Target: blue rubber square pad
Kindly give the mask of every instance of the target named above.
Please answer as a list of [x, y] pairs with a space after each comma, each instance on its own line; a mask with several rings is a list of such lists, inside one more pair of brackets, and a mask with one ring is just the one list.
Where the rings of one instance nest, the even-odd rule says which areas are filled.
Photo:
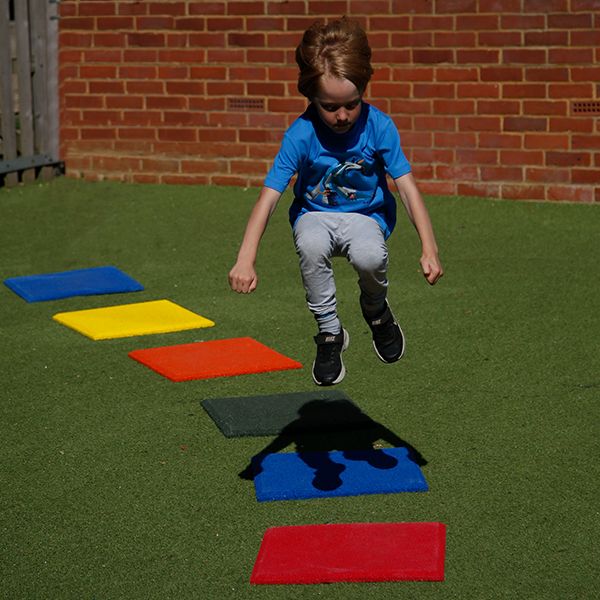
[[77, 296], [82, 296], [142, 291], [144, 287], [138, 282], [114, 266], [103, 266], [90, 268], [43, 274], [24, 276], [9, 278], [4, 281], [5, 285], [28, 302], [34, 302], [54, 300]]
[[298, 453], [282, 453], [257, 455], [252, 462], [256, 495], [258, 501], [289, 500], [343, 496], [408, 492], [424, 492], [428, 490], [428, 485], [419, 466], [409, 458], [409, 451], [406, 447], [394, 448], [336, 451], [314, 451]]

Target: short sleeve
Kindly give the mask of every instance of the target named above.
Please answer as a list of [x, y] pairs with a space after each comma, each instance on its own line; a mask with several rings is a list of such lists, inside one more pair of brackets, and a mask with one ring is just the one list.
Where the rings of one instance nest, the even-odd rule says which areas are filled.
[[286, 189], [292, 177], [298, 172], [300, 164], [300, 153], [296, 145], [292, 140], [292, 136], [289, 131], [284, 136], [282, 143], [274, 161], [273, 165], [265, 179], [264, 185], [273, 189], [281, 193]]
[[393, 179], [395, 179], [411, 172], [411, 167], [402, 149], [401, 144], [400, 136], [396, 127], [391, 118], [387, 117], [382, 120], [379, 130], [381, 134], [378, 141], [378, 152], [383, 160], [386, 171]]

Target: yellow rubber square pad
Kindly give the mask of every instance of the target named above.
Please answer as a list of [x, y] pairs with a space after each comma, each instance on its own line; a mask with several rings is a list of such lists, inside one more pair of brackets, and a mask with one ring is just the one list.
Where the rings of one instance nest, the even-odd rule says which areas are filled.
[[154, 301], [59, 313], [53, 316], [54, 320], [94, 340], [108, 339], [152, 334], [173, 332], [215, 326], [214, 322], [182, 307], [168, 300], [158, 300]]

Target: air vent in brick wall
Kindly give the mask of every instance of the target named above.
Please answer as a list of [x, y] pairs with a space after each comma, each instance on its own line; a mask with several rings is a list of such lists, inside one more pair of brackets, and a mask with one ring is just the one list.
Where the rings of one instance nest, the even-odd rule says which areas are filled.
[[264, 99], [260, 98], [247, 98], [239, 97], [237, 98], [228, 98], [228, 109], [234, 111], [264, 111]]
[[572, 113], [576, 115], [584, 115], [588, 114], [595, 115], [600, 115], [600, 101], [575, 101], [571, 103]]

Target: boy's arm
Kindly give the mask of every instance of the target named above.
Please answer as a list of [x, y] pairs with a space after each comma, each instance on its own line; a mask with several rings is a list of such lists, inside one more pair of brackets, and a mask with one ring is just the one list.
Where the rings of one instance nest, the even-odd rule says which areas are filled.
[[429, 284], [434, 285], [443, 274], [443, 270], [438, 255], [438, 250], [430, 218], [424, 202], [411, 172], [394, 180], [397, 189], [410, 219], [419, 234], [422, 246], [422, 254], [420, 262], [423, 273]]
[[239, 293], [250, 293], [257, 287], [258, 281], [255, 265], [259, 244], [271, 216], [281, 196], [280, 192], [268, 187], [263, 187], [249, 218], [236, 262], [229, 274], [229, 282], [232, 289]]

